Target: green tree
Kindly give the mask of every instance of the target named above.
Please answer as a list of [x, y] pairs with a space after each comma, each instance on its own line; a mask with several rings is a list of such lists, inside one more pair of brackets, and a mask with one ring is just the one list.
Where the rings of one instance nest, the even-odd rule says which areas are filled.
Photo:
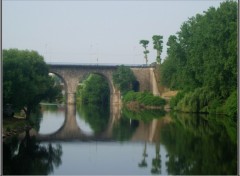
[[125, 94], [128, 91], [133, 90], [134, 86], [135, 85], [137, 81], [135, 76], [130, 68], [123, 65], [122, 65], [117, 68], [117, 69], [113, 74], [112, 79], [113, 77], [113, 83], [118, 87], [121, 92], [121, 94]]
[[161, 67], [161, 79], [163, 84], [173, 89], [184, 90], [194, 93], [195, 89], [202, 88], [210, 92], [214, 92], [215, 95], [212, 100], [199, 98], [204, 101], [198, 104], [204, 104], [204, 102], [210, 102], [204, 106], [211, 106], [212, 103], [217, 108], [214, 104], [218, 104], [222, 106], [228, 98], [237, 88], [237, 1], [227, 1], [222, 3], [221, 3], [219, 8], [210, 7], [210, 8], [202, 14], [198, 14], [182, 24], [180, 30], [176, 36], [169, 36], [168, 43], [167, 56]]
[[98, 104], [107, 105], [109, 104], [110, 92], [108, 83], [105, 79], [105, 78], [99, 75], [95, 74], [90, 74], [88, 78], [87, 79], [83, 81], [83, 83], [78, 89], [77, 93], [77, 97], [81, 97], [81, 101], [84, 103], [91, 104]]
[[149, 50], [147, 50], [147, 45], [148, 47], [149, 41], [147, 40], [140, 40], [139, 44], [143, 44], [142, 45], [144, 48], [144, 52], [143, 50], [145, 61], [146, 59], [146, 64], [148, 64], [148, 59], [147, 55], [149, 52]]
[[161, 64], [161, 60], [160, 56], [163, 48], [162, 43], [163, 43], [162, 38], [163, 40], [163, 36], [159, 35], [155, 35], [152, 37], [153, 43], [153, 48], [158, 51], [157, 52], [156, 62], [160, 64]]
[[10, 49], [8, 50], [3, 50], [3, 104], [8, 104], [8, 103], [13, 105], [15, 110], [19, 110], [23, 109], [25, 111], [27, 119], [34, 108], [38, 105], [41, 100], [47, 99], [52, 100], [55, 96], [59, 90], [54, 86], [54, 81], [49, 77], [48, 73], [48, 67], [44, 61], [43, 57], [39, 55], [36, 51], [21, 50], [15, 49]]

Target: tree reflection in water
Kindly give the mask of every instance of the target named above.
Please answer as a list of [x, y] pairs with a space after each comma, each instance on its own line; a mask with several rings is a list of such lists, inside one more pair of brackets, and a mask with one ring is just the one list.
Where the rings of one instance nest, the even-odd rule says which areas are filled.
[[161, 162], [160, 147], [160, 143], [158, 142], [157, 141], [155, 145], [156, 147], [156, 151], [155, 149], [156, 154], [155, 158], [152, 159], [152, 166], [151, 173], [154, 174], [161, 174]]
[[97, 134], [101, 132], [105, 129], [106, 129], [108, 124], [110, 112], [109, 106], [100, 106], [92, 104], [77, 104], [77, 111], [82, 118], [90, 125], [95, 134]]
[[25, 138], [19, 143], [16, 138], [11, 139], [12, 141], [7, 142], [3, 143], [3, 174], [6, 175], [46, 175], [52, 173], [54, 170], [54, 166], [57, 167], [61, 164], [62, 149], [61, 145], [57, 145], [54, 148], [51, 143], [46, 146], [40, 145], [40, 143], [36, 141], [35, 137], [30, 137], [29, 132], [30, 131], [26, 131]]
[[174, 118], [174, 123], [164, 126], [161, 132], [161, 143], [166, 147], [168, 154], [168, 161], [166, 162], [167, 170], [169, 174], [178, 175], [198, 174], [231, 175], [237, 174], [237, 163], [236, 124], [228, 121], [229, 117], [220, 117], [222, 116], [215, 117], [208, 115], [204, 115], [182, 114], [178, 113], [172, 115], [173, 120]]
[[142, 154], [143, 158], [142, 161], [137, 165], [140, 167], [147, 167], [146, 157], [148, 156], [147, 152], [146, 151], [147, 147], [146, 142], [145, 140], [144, 150], [143, 151], [143, 156]]
[[130, 139], [136, 130], [139, 124], [140, 123], [136, 120], [131, 120], [126, 118], [122, 116], [116, 124], [114, 124], [113, 130], [112, 134], [113, 132], [113, 138], [118, 141], [126, 141], [130, 140]]

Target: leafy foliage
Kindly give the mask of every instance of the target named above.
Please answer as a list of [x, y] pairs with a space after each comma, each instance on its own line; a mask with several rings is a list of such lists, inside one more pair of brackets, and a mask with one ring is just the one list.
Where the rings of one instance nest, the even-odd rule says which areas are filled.
[[[190, 93], [186, 95], [185, 100], [182, 100], [178, 107], [187, 111], [192, 111], [197, 112], [201, 111], [201, 105], [206, 103], [205, 99], [200, 97], [199, 93], [203, 96], [210, 96], [211, 101], [207, 101], [208, 104], [203, 106], [210, 106], [213, 112], [223, 111], [218, 109], [237, 87], [237, 1], [227, 1], [220, 4], [220, 7], [216, 9], [212, 7], [210, 8], [202, 14], [198, 14], [182, 24], [179, 32], [175, 35], [170, 36], [167, 43], [168, 47], [167, 52], [168, 56], [167, 57], [161, 66], [161, 79], [163, 84], [172, 89], [185, 90]], [[194, 107], [188, 105], [192, 103]], [[205, 93], [201, 92], [202, 89]], [[200, 107], [195, 107], [199, 105]]]
[[130, 91], [126, 93], [127, 94], [123, 96], [123, 102], [125, 103], [133, 101], [138, 101], [140, 104], [154, 106], [162, 106], [166, 104], [166, 101], [163, 99], [157, 96], [154, 96], [152, 93], [148, 92], [136, 92]]
[[93, 104], [101, 104], [108, 105], [109, 103], [110, 92], [109, 88], [108, 83], [102, 76], [96, 74], [92, 74], [85, 80], [84, 80], [82, 85], [78, 87], [77, 93], [77, 97], [80, 98], [81, 96], [81, 99], [82, 103]]
[[11, 49], [7, 50], [3, 50], [3, 104], [12, 104], [16, 110], [24, 109], [28, 117], [35, 106], [39, 104], [39, 102], [45, 99], [53, 100], [59, 92], [59, 88], [54, 86], [54, 81], [49, 77], [48, 72], [48, 67], [44, 61], [43, 57], [39, 55], [36, 51], [21, 50], [15, 49]]
[[235, 90], [235, 92], [234, 90], [225, 102], [224, 107], [225, 112], [230, 116], [232, 117], [236, 117], [237, 115], [238, 108], [237, 103], [237, 90]]
[[163, 48], [162, 43], [163, 43], [162, 38], [163, 40], [163, 36], [159, 35], [155, 35], [152, 37], [154, 49], [157, 50], [157, 55], [156, 59], [157, 63], [161, 64], [161, 60], [160, 56]]
[[139, 44], [143, 44], [141, 45], [144, 47], [144, 51], [143, 51], [146, 62], [147, 65], [148, 63], [148, 59], [147, 55], [149, 52], [149, 50], [147, 50], [147, 45], [148, 47], [149, 41], [147, 40], [140, 40]]
[[122, 65], [118, 67], [118, 68], [113, 74], [112, 79], [113, 77], [113, 83], [120, 89], [121, 93], [121, 94], [125, 94], [126, 92], [134, 89], [134, 87], [136, 91], [138, 89], [135, 85], [137, 81], [135, 76], [130, 68], [123, 65]]

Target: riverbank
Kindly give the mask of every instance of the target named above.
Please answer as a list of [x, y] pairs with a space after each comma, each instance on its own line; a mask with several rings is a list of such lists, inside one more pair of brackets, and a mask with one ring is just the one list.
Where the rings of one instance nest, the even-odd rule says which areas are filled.
[[28, 121], [25, 120], [27, 119], [20, 117], [13, 117], [11, 118], [3, 118], [3, 123], [2, 138], [4, 141], [7, 137], [8, 138], [21, 133], [29, 129], [31, 129], [31, 126]]
[[131, 101], [125, 104], [125, 105], [127, 108], [128, 109], [132, 111], [137, 112], [144, 109], [163, 109], [163, 106], [153, 106], [141, 104], [137, 101]]

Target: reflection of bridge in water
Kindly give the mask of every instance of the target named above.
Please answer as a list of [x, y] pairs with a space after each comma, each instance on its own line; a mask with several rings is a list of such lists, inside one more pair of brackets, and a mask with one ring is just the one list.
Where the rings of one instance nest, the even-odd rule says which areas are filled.
[[[76, 118], [76, 106], [74, 105], [67, 105], [66, 108], [65, 115], [65, 119], [63, 124], [56, 132], [49, 134], [39, 134], [36, 132], [31, 131], [32, 135], [36, 136], [37, 140], [42, 141], [112, 141], [114, 140], [112, 132], [113, 130], [114, 125], [119, 121], [120, 117], [120, 107], [118, 106], [113, 107], [112, 112], [111, 110], [110, 116], [107, 127], [103, 132], [95, 135], [93, 133], [92, 135], [84, 133], [84, 132], [78, 125]], [[170, 118], [166, 116], [164, 117], [159, 118], [161, 119], [156, 119], [151, 122], [147, 124], [140, 122], [135, 132], [134, 132], [130, 141], [147, 141], [151, 142], [158, 141], [160, 132], [161, 126], [169, 122]]]
[[76, 106], [74, 105], [66, 105], [65, 118], [63, 125], [55, 132], [50, 134], [35, 134], [37, 139], [41, 141], [66, 141], [79, 140], [83, 141], [100, 140], [111, 140], [112, 133], [111, 135], [111, 133], [113, 125], [116, 120], [120, 118], [119, 107], [114, 107], [112, 113], [111, 111], [107, 129], [103, 132], [100, 134], [95, 135], [91, 135], [84, 133], [78, 125], [76, 119]]

